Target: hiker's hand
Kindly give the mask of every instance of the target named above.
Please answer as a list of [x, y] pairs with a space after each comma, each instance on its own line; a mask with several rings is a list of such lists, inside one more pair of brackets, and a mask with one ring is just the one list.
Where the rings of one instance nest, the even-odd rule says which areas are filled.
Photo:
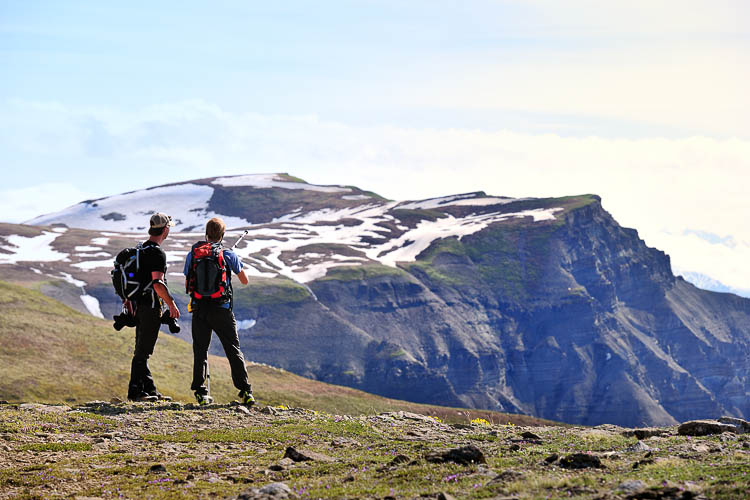
[[170, 317], [176, 319], [180, 318], [180, 312], [175, 303], [173, 301], [169, 306]]

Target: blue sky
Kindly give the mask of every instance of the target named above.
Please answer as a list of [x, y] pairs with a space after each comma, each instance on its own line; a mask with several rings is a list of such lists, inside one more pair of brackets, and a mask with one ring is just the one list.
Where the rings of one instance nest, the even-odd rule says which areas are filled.
[[377, 1], [201, 2], [0, 1], [0, 152], [4, 181], [0, 191], [1, 219], [15, 223], [90, 198], [192, 178], [258, 172], [288, 172], [312, 182], [357, 185], [400, 200], [479, 190], [507, 196], [555, 196], [592, 192], [602, 195], [604, 206], [624, 225], [637, 228], [648, 244], [669, 252], [677, 269], [700, 272], [738, 288], [750, 288], [750, 235], [746, 184], [750, 170], [750, 103], [746, 89], [750, 80], [750, 7], [745, 1], [643, 0], [604, 2], [589, 0]]

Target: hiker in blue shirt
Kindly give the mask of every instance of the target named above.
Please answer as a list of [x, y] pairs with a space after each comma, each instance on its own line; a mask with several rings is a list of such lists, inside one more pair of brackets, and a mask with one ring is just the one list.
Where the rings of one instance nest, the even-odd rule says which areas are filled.
[[223, 248], [221, 244], [226, 226], [221, 218], [213, 218], [206, 224], [206, 240], [196, 243], [186, 257], [184, 272], [186, 279], [186, 291], [191, 295], [192, 332], [194, 359], [193, 381], [191, 387], [199, 404], [210, 404], [214, 399], [209, 395], [207, 354], [213, 330], [217, 334], [230, 364], [233, 383], [239, 391], [240, 402], [251, 406], [255, 401], [248, 379], [244, 357], [240, 349], [239, 340], [233, 310], [231, 275], [233, 271], [243, 285], [249, 284], [241, 261], [232, 250]]

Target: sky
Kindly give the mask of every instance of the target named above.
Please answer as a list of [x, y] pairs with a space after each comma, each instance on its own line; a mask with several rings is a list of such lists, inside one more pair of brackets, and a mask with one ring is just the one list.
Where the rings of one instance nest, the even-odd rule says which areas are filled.
[[248, 2], [244, 1], [121, 2], [0, 0], [0, 222], [20, 222], [85, 200], [188, 179], [248, 173], [287, 172], [316, 184], [355, 185], [393, 199], [408, 200], [475, 191], [501, 196], [540, 197], [596, 193], [619, 224], [637, 229], [647, 244], [669, 253], [675, 272], [698, 272], [737, 289], [750, 290], [750, 226], [747, 222], [750, 161], [750, 3], [739, 0], [566, 0], [421, 0]]

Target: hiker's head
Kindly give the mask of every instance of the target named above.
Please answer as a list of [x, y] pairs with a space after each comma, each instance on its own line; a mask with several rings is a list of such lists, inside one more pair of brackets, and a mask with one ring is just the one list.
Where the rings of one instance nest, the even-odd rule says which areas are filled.
[[226, 227], [226, 225], [221, 218], [212, 218], [207, 222], [206, 227], [206, 237], [208, 241], [213, 242], [220, 242], [223, 238]]
[[168, 234], [169, 227], [174, 226], [174, 222], [172, 221], [171, 216], [161, 213], [155, 213], [150, 219], [150, 227], [148, 232], [150, 236], [160, 236]]

